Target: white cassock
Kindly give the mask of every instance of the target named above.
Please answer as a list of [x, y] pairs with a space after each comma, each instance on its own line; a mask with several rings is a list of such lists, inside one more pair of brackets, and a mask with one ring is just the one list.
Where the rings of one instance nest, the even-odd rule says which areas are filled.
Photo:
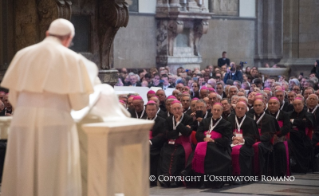
[[41, 42], [21, 50], [16, 54], [5, 75], [1, 85], [10, 89], [9, 100], [15, 109], [9, 132], [2, 184], [1, 189], [1, 196], [81, 196], [81, 182], [78, 135], [74, 121], [70, 115], [71, 109], [78, 110], [83, 108], [88, 105], [89, 99], [89, 94], [93, 93], [93, 87], [86, 69], [83, 57], [63, 46], [57, 38], [53, 37], [47, 37]]

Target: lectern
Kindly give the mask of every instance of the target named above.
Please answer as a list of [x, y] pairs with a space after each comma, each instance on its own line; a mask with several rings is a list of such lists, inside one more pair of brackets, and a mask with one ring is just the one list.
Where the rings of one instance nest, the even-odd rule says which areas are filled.
[[149, 131], [153, 125], [153, 121], [126, 118], [120, 121], [110, 122], [104, 123], [84, 124], [82, 128], [87, 135], [87, 186], [87, 195], [92, 196], [112, 196], [116, 195], [135, 196], [149, 196]]

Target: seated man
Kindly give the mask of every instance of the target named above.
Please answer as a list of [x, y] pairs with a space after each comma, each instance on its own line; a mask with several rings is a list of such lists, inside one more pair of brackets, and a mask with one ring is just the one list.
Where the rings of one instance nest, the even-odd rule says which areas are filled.
[[134, 110], [130, 111], [131, 115], [132, 118], [145, 119], [146, 117], [144, 102], [141, 96], [135, 96], [133, 99], [132, 105], [134, 106]]
[[171, 103], [175, 100], [177, 100], [176, 97], [171, 95], [172, 96], [168, 96], [165, 103], [166, 111], [167, 111], [166, 114], [166, 118], [172, 116], [171, 105]]
[[207, 111], [207, 107], [206, 102], [201, 99], [199, 100], [197, 100], [196, 104], [195, 108], [196, 106], [196, 118], [193, 122], [193, 123], [191, 127], [193, 131], [197, 131], [197, 129], [199, 125], [202, 121], [202, 120], [207, 118], [211, 118], [212, 114]]
[[[251, 176], [252, 166], [252, 159], [254, 155], [254, 151], [252, 147], [255, 142], [259, 137], [258, 130], [256, 124], [252, 118], [246, 116], [247, 106], [245, 102], [237, 102], [235, 109], [235, 114], [231, 114], [228, 118], [228, 120], [231, 124], [233, 134], [232, 141], [232, 154], [231, 152], [232, 159], [233, 175], [247, 176]], [[241, 182], [237, 183], [240, 184]]]
[[312, 155], [312, 147], [310, 139], [307, 136], [307, 132], [313, 127], [314, 123], [314, 119], [313, 114], [307, 112], [304, 108], [303, 98], [296, 97], [293, 103], [294, 111], [290, 113], [290, 120], [292, 124], [292, 129], [290, 133], [290, 139], [292, 146], [292, 156], [295, 163], [291, 165], [292, 172], [305, 173], [309, 171]]
[[274, 158], [273, 163], [274, 161], [273, 175], [276, 176], [287, 176], [291, 175], [290, 168], [290, 160], [288, 144], [287, 140], [288, 138], [287, 134], [290, 132], [291, 128], [291, 123], [289, 119], [289, 114], [280, 109], [280, 104], [279, 100], [275, 97], [271, 97], [268, 103], [268, 109], [266, 113], [274, 117], [277, 121], [280, 128], [280, 131], [277, 132], [274, 138], [274, 144], [273, 148]]
[[[192, 118], [183, 112], [182, 104], [178, 100], [174, 100], [171, 104], [171, 110], [173, 114], [166, 119], [166, 131], [167, 141], [164, 145], [161, 151], [160, 156], [160, 163], [159, 174], [164, 176], [180, 176], [182, 171], [185, 167], [189, 156], [192, 150], [190, 140], [190, 136], [192, 131], [190, 127], [192, 123]], [[181, 184], [182, 182], [172, 179], [169, 181], [161, 181], [161, 185], [168, 187], [175, 187]]]
[[158, 98], [160, 102], [160, 107], [162, 111], [167, 112], [166, 109], [165, 104], [166, 100], [166, 96], [165, 91], [160, 89], [161, 90], [157, 90], [156, 95]]
[[127, 109], [130, 113], [134, 111], [133, 100], [133, 99], [135, 96], [136, 95], [132, 95], [128, 97], [127, 104]]
[[156, 104], [158, 108], [157, 112], [157, 116], [162, 117], [160, 118], [166, 119], [167, 117], [166, 111], [165, 113], [159, 106], [161, 106], [159, 104], [159, 100], [157, 96], [154, 96], [150, 98], [150, 101], [154, 101]]
[[149, 102], [150, 98], [156, 96], [156, 95], [155, 91], [151, 90], [150, 89], [147, 93], [147, 98]]
[[[146, 119], [149, 120], [154, 120], [155, 122], [153, 127], [150, 131], [150, 138], [149, 136], [150, 142], [150, 175], [152, 175], [156, 176], [156, 180], [158, 175], [157, 176], [158, 165], [160, 154], [161, 149], [165, 141], [164, 133], [165, 131], [165, 126], [166, 120], [162, 118], [157, 115], [158, 107], [154, 101], [149, 101], [146, 106], [146, 112], [147, 116]], [[152, 181], [150, 186], [156, 186], [157, 182], [158, 181]]]
[[265, 107], [264, 101], [260, 99], [256, 99], [254, 102], [253, 109], [253, 113], [248, 113], [249, 116], [254, 119], [257, 125], [258, 130], [260, 137], [260, 142], [255, 143], [253, 146], [255, 155], [254, 156], [254, 175], [258, 176], [263, 175], [268, 175], [268, 171], [269, 161], [268, 157], [271, 152], [273, 148], [272, 141], [274, 134], [280, 130], [279, 126], [275, 118], [268, 114], [264, 111]]
[[[197, 131], [196, 136], [198, 143], [195, 150], [194, 157], [192, 163], [192, 167], [195, 172], [200, 174], [204, 174], [221, 176], [225, 176], [230, 174], [231, 161], [231, 151], [230, 144], [232, 136], [231, 124], [226, 120], [222, 118], [223, 108], [220, 103], [214, 103], [212, 110], [212, 117], [203, 119], [200, 124]], [[222, 182], [220, 183], [214, 184], [215, 186], [222, 187], [224, 183]]]
[[231, 105], [228, 100], [229, 99], [226, 98], [222, 99], [221, 103], [223, 107], [223, 112], [222, 117], [227, 120], [227, 119], [233, 112]]
[[189, 115], [191, 114], [191, 107], [190, 109], [191, 98], [189, 94], [187, 93], [183, 93], [181, 98], [181, 102], [183, 106], [183, 112]]
[[290, 104], [288, 100], [285, 100], [285, 91], [281, 89], [279, 89], [275, 91], [275, 95], [278, 99], [280, 103], [280, 110], [284, 111], [285, 112], [291, 112], [293, 110], [293, 106]]
[[[310, 94], [307, 99], [307, 105], [308, 109], [307, 111], [313, 114], [315, 119], [315, 125], [314, 123], [313, 133], [308, 132], [308, 137], [311, 134], [312, 145], [314, 149], [314, 153], [315, 157], [318, 157], [316, 156], [319, 152], [319, 112], [318, 106], [319, 108], [318, 100], [319, 102], [318, 96], [315, 94]], [[312, 167], [313, 165], [313, 172], [318, 172], [319, 170], [319, 166], [317, 163], [313, 162]], [[314, 158], [317, 159], [319, 159], [318, 158]]]

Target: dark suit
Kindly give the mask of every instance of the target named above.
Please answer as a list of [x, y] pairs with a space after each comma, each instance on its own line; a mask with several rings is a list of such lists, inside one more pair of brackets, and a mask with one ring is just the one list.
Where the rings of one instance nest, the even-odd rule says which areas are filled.
[[[152, 134], [152, 139], [150, 139], [152, 145], [150, 145], [150, 175], [153, 175], [157, 177], [158, 163], [159, 163], [160, 153], [162, 147], [165, 141], [165, 135], [164, 137], [165, 132], [165, 128], [166, 120], [158, 116], [157, 117], [155, 120], [155, 122], [152, 129], [151, 128]], [[154, 185], [156, 185], [156, 182], [150, 182]]]
[[138, 113], [137, 112], [138, 116], [137, 118], [135, 110], [129, 110], [130, 114], [131, 114], [131, 118], [135, 118], [146, 119], [147, 115], [145, 111], [144, 112], [143, 116], [141, 118], [141, 116], [143, 112]]
[[[126, 86], [131, 86], [133, 85], [129, 82], [124, 85]], [[137, 81], [136, 86], [141, 86], [141, 84], [142, 83], [138, 82]]]
[[165, 112], [161, 109], [160, 109], [157, 114], [157, 116], [158, 116], [166, 120], [167, 116], [167, 113]]
[[229, 66], [230, 64], [230, 59], [226, 58], [225, 59], [223, 58], [219, 58], [218, 61], [218, 66], [220, 67], [226, 64]]

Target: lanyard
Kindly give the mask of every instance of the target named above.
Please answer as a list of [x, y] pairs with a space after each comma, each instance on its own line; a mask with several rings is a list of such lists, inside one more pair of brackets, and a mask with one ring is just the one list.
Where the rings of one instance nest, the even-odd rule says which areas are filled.
[[284, 100], [282, 106], [280, 109], [281, 111], [283, 109], [285, 102]]
[[[262, 119], [265, 114], [265, 112], [264, 112], [257, 121], [257, 123], [256, 121], [257, 126]], [[256, 116], [254, 116], [254, 120], [256, 120]]]
[[190, 107], [184, 112], [185, 114], [190, 108]]
[[[313, 110], [311, 113], [314, 114], [314, 113], [317, 109], [319, 106], [318, 104]], [[306, 112], [309, 112], [309, 108], [308, 111]]]
[[170, 117], [170, 113], [168, 112], [167, 111], [167, 116]]
[[240, 129], [246, 117], [246, 115], [244, 116], [240, 124], [239, 125], [237, 117], [235, 114], [235, 119], [237, 126], [238, 133], [239, 131], [240, 133]]
[[222, 119], [222, 117], [220, 117], [220, 118], [213, 127], [213, 121], [211, 117], [210, 129], [209, 127], [209, 132], [210, 134], [213, 130], [219, 123]]
[[176, 130], [177, 127], [181, 122], [183, 120], [184, 114], [182, 114], [182, 116], [179, 122], [177, 122], [176, 126], [175, 123], [175, 118], [174, 115], [172, 119], [173, 123], [173, 130]]
[[143, 117], [145, 110], [145, 105], [144, 108], [140, 117], [138, 117], [138, 115], [136, 111], [135, 110], [136, 118], [141, 119]]
[[154, 120], [155, 121], [157, 117], [157, 115], [152, 119], [147, 118], [147, 120]]
[[158, 114], [160, 112], [160, 108], [159, 108], [156, 114]]
[[279, 109], [276, 116], [276, 120], [278, 120], [278, 117], [280, 113], [280, 111]]

